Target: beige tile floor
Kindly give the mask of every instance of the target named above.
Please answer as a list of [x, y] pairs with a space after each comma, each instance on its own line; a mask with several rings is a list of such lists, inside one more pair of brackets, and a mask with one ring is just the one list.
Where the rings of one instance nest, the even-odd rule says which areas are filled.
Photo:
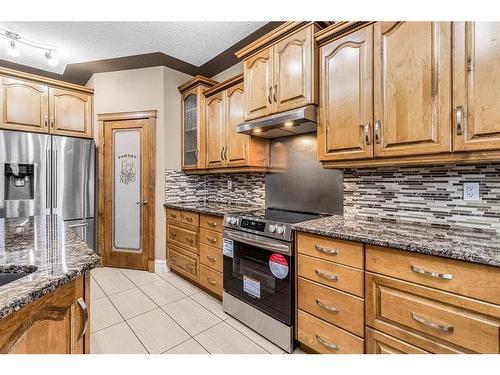
[[91, 354], [158, 354], [162, 353], [167, 354], [282, 354], [284, 351], [238, 321], [224, 313], [220, 302], [183, 279], [172, 273], [159, 273], [155, 274], [146, 272], [112, 268], [98, 268], [91, 271], [91, 311], [90, 320]]

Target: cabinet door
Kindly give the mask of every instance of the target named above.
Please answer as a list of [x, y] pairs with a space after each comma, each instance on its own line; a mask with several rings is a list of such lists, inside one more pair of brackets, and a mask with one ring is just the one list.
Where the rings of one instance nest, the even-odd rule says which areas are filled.
[[200, 126], [200, 98], [198, 94], [198, 89], [196, 88], [186, 92], [182, 96], [182, 169], [189, 169], [204, 168], [204, 156], [200, 151], [200, 143], [201, 139]]
[[50, 132], [53, 134], [92, 138], [92, 96], [86, 94], [55, 88], [50, 88], [49, 92], [50, 98]]
[[373, 27], [369, 26], [326, 45], [320, 49], [320, 108], [318, 128], [318, 160], [338, 160], [368, 158], [373, 156], [372, 136], [373, 132], [373, 71], [372, 67]]
[[274, 75], [274, 83], [272, 95], [272, 99], [274, 103], [274, 112], [280, 112], [300, 107], [314, 102], [314, 97], [313, 78], [316, 67], [314, 63], [313, 36], [313, 25], [293, 34], [275, 45], [273, 49]]
[[273, 62], [272, 47], [262, 51], [255, 55], [244, 61], [244, 75], [245, 109], [245, 120], [255, 119], [272, 113], [273, 102], [272, 101], [273, 77]]
[[244, 93], [243, 88], [243, 83], [230, 88], [226, 92], [226, 119], [225, 123], [226, 137], [226, 146], [227, 148], [224, 156], [228, 167], [243, 166], [247, 165], [247, 156], [248, 144], [250, 136], [239, 133], [236, 132], [236, 126], [243, 122]]
[[223, 166], [224, 140], [224, 103], [222, 97], [224, 93], [221, 92], [207, 98], [207, 110], [206, 133], [206, 147], [207, 151], [206, 164], [206, 168], [220, 168]]
[[1, 121], [0, 128], [15, 130], [21, 130], [33, 132], [48, 132], [48, 87], [43, 85], [21, 80], [5, 77], [1, 77], [0, 108], [0, 115]]
[[454, 88], [454, 151], [462, 151], [500, 149], [500, 82], [498, 78], [500, 74], [500, 22], [455, 22], [454, 27], [454, 54], [453, 58]]
[[451, 22], [380, 22], [374, 25], [374, 62], [375, 156], [399, 156], [451, 152]]

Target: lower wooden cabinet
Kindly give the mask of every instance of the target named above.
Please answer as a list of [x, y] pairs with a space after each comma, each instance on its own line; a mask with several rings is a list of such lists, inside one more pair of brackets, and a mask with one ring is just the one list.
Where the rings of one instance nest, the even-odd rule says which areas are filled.
[[297, 319], [298, 340], [305, 345], [319, 353], [328, 354], [364, 354], [364, 340], [344, 330], [315, 317], [299, 309]]
[[172, 270], [217, 297], [222, 298], [223, 285], [223, 257], [222, 252], [223, 222], [221, 217], [196, 213], [186, 210], [182, 210], [167, 208], [167, 261]]
[[365, 336], [366, 338], [366, 353], [369, 354], [430, 354], [430, 352], [426, 351], [415, 346], [398, 339], [391, 336], [367, 327]]
[[5, 318], [0, 320], [0, 353], [21, 354], [82, 354], [90, 352], [89, 304], [90, 300], [90, 276], [87, 274], [66, 284]]

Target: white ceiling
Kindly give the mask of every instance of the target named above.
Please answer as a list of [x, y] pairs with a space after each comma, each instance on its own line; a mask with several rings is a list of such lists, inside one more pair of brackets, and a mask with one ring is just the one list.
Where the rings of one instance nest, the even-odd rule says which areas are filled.
[[17, 47], [22, 55], [14, 58], [7, 54], [6, 50], [9, 40], [0, 35], [0, 59], [62, 74], [67, 64], [83, 62], [156, 52], [162, 52], [197, 66], [200, 66], [267, 23], [268, 22], [0, 22], [0, 27], [19, 34], [25, 38], [42, 44], [55, 46], [58, 52], [54, 54], [59, 62], [59, 66], [51, 67], [47, 64], [44, 52], [17, 43]]

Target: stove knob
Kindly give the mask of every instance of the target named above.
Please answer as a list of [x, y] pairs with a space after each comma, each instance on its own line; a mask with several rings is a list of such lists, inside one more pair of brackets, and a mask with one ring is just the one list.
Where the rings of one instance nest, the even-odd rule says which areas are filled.
[[272, 234], [273, 233], [276, 231], [276, 225], [272, 224], [270, 225], [269, 226], [269, 230]]
[[226, 219], [226, 221], [229, 225], [230, 224], [232, 219], [229, 215]]
[[285, 229], [281, 226], [277, 226], [276, 231], [278, 235], [283, 235], [285, 231]]
[[230, 224], [232, 225], [236, 225], [237, 223], [237, 219], [233, 217], [231, 217], [230, 220]]

